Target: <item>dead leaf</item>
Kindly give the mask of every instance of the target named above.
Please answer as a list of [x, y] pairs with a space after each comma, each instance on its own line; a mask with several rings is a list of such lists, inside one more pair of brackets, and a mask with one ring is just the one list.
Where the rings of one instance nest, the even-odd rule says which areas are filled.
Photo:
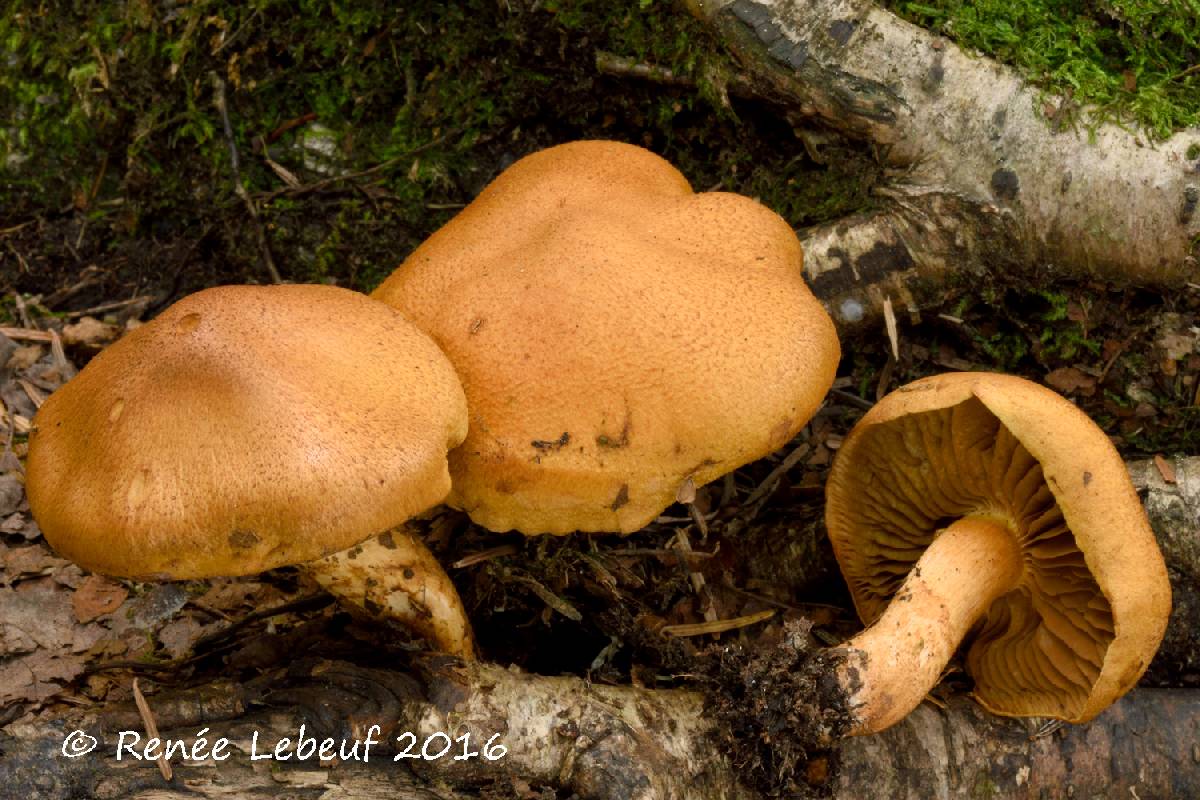
[[6, 548], [0, 557], [0, 563], [3, 567], [2, 583], [11, 584], [20, 580], [48, 575], [74, 566], [68, 561], [54, 556], [48, 548], [40, 544]]
[[14, 702], [37, 702], [48, 699], [59, 693], [64, 685], [81, 674], [85, 665], [85, 659], [82, 655], [68, 654], [56, 655], [48, 651], [39, 650], [30, 654], [6, 661], [0, 669], [0, 704], [5, 705]]
[[72, 606], [76, 619], [82, 623], [86, 623], [118, 609], [128, 596], [128, 592], [122, 585], [101, 576], [92, 575], [87, 577], [72, 595]]
[[0, 705], [14, 701], [40, 701], [58, 693], [62, 684], [80, 675], [86, 660], [85, 653], [102, 639], [106, 632], [100, 624], [76, 624], [71, 609], [71, 593], [49, 577], [20, 582], [14, 588], [0, 588], [0, 652], [6, 656], [0, 663]]
[[1154, 455], [1154, 462], [1164, 482], [1171, 484], [1176, 484], [1176, 474], [1173, 464], [1160, 454]]
[[1069, 394], [1077, 392], [1086, 396], [1092, 395], [1096, 387], [1096, 379], [1075, 367], [1064, 367], [1052, 371], [1046, 375], [1045, 382], [1052, 387], [1065, 394]]
[[189, 616], [183, 616], [168, 623], [157, 633], [157, 638], [172, 659], [179, 659], [190, 653], [194, 644], [205, 632], [205, 627]]
[[0, 517], [5, 517], [18, 510], [24, 497], [24, 487], [20, 479], [13, 473], [0, 474]]
[[41, 533], [35, 521], [29, 516], [19, 512], [0, 521], [0, 532], [20, 535], [28, 541], [33, 541], [41, 537]]

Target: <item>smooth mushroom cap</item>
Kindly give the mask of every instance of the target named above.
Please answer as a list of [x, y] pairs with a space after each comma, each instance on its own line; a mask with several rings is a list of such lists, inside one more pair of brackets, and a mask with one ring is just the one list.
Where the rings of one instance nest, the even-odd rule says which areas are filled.
[[786, 221], [752, 199], [728, 193], [694, 194], [686, 180], [670, 163], [642, 148], [614, 142], [585, 141], [557, 146], [522, 159], [499, 176], [478, 198], [416, 250], [373, 294], [400, 309], [442, 346], [462, 378], [472, 419], [467, 441], [450, 456], [454, 484], [449, 501], [489, 529], [544, 533], [637, 530], [671, 504], [688, 479], [698, 486], [783, 446], [815, 412], [832, 382], [840, 352], [831, 320], [803, 282], [801, 245]]
[[975, 699], [995, 714], [1056, 717], [1073, 722], [1088, 721], [1134, 685], [1149, 664], [1161, 640], [1170, 611], [1170, 591], [1164, 562], [1123, 462], [1104, 433], [1078, 408], [1052, 391], [1016, 377], [984, 373], [958, 373], [925, 378], [893, 392], [868, 412], [846, 439], [833, 466], [827, 488], [827, 523], [833, 546], [861, 617], [868, 625], [878, 617], [936, 532], [971, 513], [1006, 521], [1021, 550], [1025, 569], [1015, 589], [992, 603], [966, 639], [966, 668], [975, 680]]
[[27, 494], [37, 521], [53, 549], [89, 569], [113, 575], [173, 579], [249, 574], [315, 559], [348, 548], [438, 503], [449, 489], [446, 453], [466, 435], [466, 402], [454, 370], [434, 343], [394, 310], [361, 294], [331, 286], [225, 286], [192, 294], [102, 352], [43, 405], [35, 419], [27, 465]]

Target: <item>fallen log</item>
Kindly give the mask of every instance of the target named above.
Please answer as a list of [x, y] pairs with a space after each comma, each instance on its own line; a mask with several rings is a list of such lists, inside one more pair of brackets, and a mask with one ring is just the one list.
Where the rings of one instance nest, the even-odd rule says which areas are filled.
[[[176, 800], [217, 797], [442, 800], [470, 797], [540, 797], [540, 787], [555, 787], [592, 800], [755, 798], [761, 796], [736, 782], [729, 753], [718, 750], [710, 737], [713, 725], [699, 692], [591, 685], [580, 678], [535, 676], [499, 667], [446, 660], [424, 665], [419, 686], [409, 675], [324, 661], [298, 665], [271, 680], [275, 687], [222, 685], [149, 699], [158, 708], [163, 739], [183, 739], [191, 748], [203, 727], [209, 751], [218, 737], [231, 739], [226, 760], [172, 761], [173, 779], [166, 783], [154, 761], [114, 756], [123, 731], [142, 731], [131, 710], [81, 712], [59, 722], [11, 726], [0, 738], [0, 782], [13, 797], [47, 800], [88, 797], [97, 800]], [[1143, 800], [1200, 796], [1200, 691], [1138, 689], [1089, 724], [1040, 735], [1038, 722], [989, 716], [964, 697], [942, 709], [926, 703], [903, 722], [878, 735], [850, 740], [833, 756], [812, 753], [802, 793], [839, 798], [953, 798], [985, 792], [995, 798], [1139, 797]], [[497, 732], [508, 751], [497, 760], [394, 759], [409, 740], [394, 741], [406, 729], [420, 742], [472, 733], [479, 744]], [[340, 748], [373, 732], [377, 743], [367, 759], [297, 760], [300, 725], [313, 740], [332, 737]], [[194, 699], [217, 690], [260, 709], [230, 721]], [[64, 737], [77, 728], [98, 739], [97, 749], [79, 758], [63, 758]], [[285, 737], [287, 761], [263, 757]]]
[[802, 232], [809, 280], [842, 327], [873, 316], [887, 298], [899, 309], [915, 310], [937, 299], [946, 282], [1011, 271], [1044, 283], [1064, 276], [1150, 286], [1177, 286], [1195, 277], [1200, 256], [1200, 130], [1187, 130], [1159, 143], [1117, 124], [1074, 125], [1065, 98], [1053, 103], [1010, 68], [970, 55], [941, 36], [908, 23], [864, 0], [687, 0], [692, 11], [710, 24], [744, 69], [736, 85], [776, 104], [786, 116], [812, 117], [871, 146], [891, 179], [878, 191], [879, 209]]
[[1134, 690], [1088, 725], [1066, 726], [1041, 736], [1036, 722], [990, 716], [966, 698], [956, 698], [945, 711], [925, 703], [900, 724], [877, 736], [853, 738], [842, 746], [834, 797], [876, 797], [897, 800], [945, 800], [968, 797], [1060, 799], [1090, 797], [1162, 799], [1200, 796], [1200, 694], [1193, 690]]

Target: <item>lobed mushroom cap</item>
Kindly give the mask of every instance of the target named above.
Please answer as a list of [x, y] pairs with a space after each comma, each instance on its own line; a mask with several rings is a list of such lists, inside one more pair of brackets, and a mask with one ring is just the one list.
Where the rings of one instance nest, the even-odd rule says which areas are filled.
[[922, 379], [893, 392], [868, 412], [845, 440], [828, 480], [826, 520], [831, 541], [861, 618], [868, 624], [879, 616], [929, 541], [953, 520], [974, 512], [1006, 520], [1021, 547], [1026, 569], [1016, 589], [994, 602], [966, 639], [966, 668], [976, 682], [975, 699], [995, 714], [1056, 717], [1073, 722], [1088, 721], [1134, 685], [1149, 664], [1163, 636], [1170, 610], [1170, 590], [1163, 559], [1123, 462], [1104, 433], [1078, 408], [1051, 390], [1017, 377], [985, 373], [956, 373]]
[[803, 281], [801, 246], [786, 221], [753, 200], [729, 193], [693, 193], [686, 180], [670, 163], [642, 148], [614, 142], [585, 141], [557, 146], [526, 157], [499, 176], [478, 198], [416, 250], [373, 294], [400, 309], [439, 343], [461, 375], [471, 414], [471, 429], [464, 444], [451, 454], [452, 492], [448, 500], [489, 529], [544, 533], [637, 530], [671, 504], [688, 479], [698, 486], [785, 445], [814, 413], [832, 382], [840, 353], [833, 325]]
[[433, 342], [394, 310], [361, 294], [331, 286], [224, 286], [188, 296], [102, 352], [44, 404], [35, 418], [27, 465], [27, 489], [32, 510], [48, 541], [58, 552], [89, 569], [114, 575], [176, 579], [250, 573], [311, 560], [349, 547], [438, 503], [450, 489], [445, 452], [465, 437], [466, 402], [453, 368]]

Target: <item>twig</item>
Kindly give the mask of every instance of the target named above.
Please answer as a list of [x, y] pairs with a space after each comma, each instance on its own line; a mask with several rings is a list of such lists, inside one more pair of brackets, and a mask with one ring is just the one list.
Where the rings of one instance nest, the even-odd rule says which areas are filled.
[[52, 357], [59, 372], [59, 376], [64, 383], [74, 377], [77, 373], [75, 366], [67, 359], [61, 338], [58, 332], [52, 329], [49, 332]]
[[269, 201], [281, 196], [296, 196], [315, 192], [335, 184], [381, 173], [408, 159], [442, 143], [460, 132], [460, 128], [455, 128], [423, 144], [410, 149], [403, 153], [366, 169], [333, 176], [307, 184], [286, 187], [268, 192], [256, 193], [256, 197], [265, 201]]
[[22, 322], [24, 328], [30, 330], [38, 330], [38, 326], [33, 321], [29, 315], [26, 302], [20, 293], [14, 292], [13, 295], [15, 307]]
[[834, 397], [852, 406], [868, 412], [875, 405], [872, 402], [849, 392], [835, 388], [830, 390], [829, 394]]
[[504, 544], [464, 556], [451, 564], [452, 568], [458, 569], [470, 566], [504, 556], [516, 554], [519, 548], [512, 544]]
[[231, 164], [235, 185], [235, 191], [247, 209], [255, 229], [261, 255], [265, 266], [273, 283], [278, 284], [283, 282], [274, 262], [267, 240], [265, 231], [260, 220], [257, 207], [242, 183], [239, 156], [228, 112], [226, 97], [226, 84], [214, 71], [212, 75], [215, 91], [215, 104], [221, 116], [231, 158]]
[[893, 357], [897, 362], [899, 359], [899, 342], [897, 322], [890, 297], [885, 297], [883, 304], [883, 312], [886, 330], [890, 343]]
[[261, 13], [261, 9], [256, 9], [246, 20], [213, 51], [212, 55], [219, 55], [224, 49], [228, 47], [242, 35]]
[[6, 236], [9, 234], [19, 231], [35, 222], [37, 220], [27, 220], [26, 222], [20, 223], [6, 228], [0, 229], [0, 236]]
[[779, 480], [810, 452], [811, 448], [808, 443], [801, 443], [788, 454], [766, 477], [744, 502], [742, 506], [752, 506], [772, 492]]
[[[20, 268], [23, 273], [29, 273], [28, 265], [21, 253], [10, 243], [6, 242], [7, 249], [14, 254], [18, 261]], [[25, 226], [21, 225], [14, 228], [7, 229], [10, 231], [13, 230], [17, 230]], [[25, 223], [26, 225], [30, 223]]]
[[81, 310], [66, 312], [65, 316], [68, 318], [74, 318], [117, 310], [121, 309], [144, 302], [148, 304], [156, 298], [151, 295], [140, 295], [126, 300], [109, 302]]
[[198, 652], [204, 647], [227, 638], [248, 625], [260, 620], [287, 613], [322, 609], [333, 603], [333, 597], [323, 593], [311, 595], [271, 608], [252, 613], [242, 618], [228, 627], [202, 637], [193, 644], [193, 652]]
[[[321, 609], [333, 603], [333, 597], [327, 594], [314, 594], [271, 608], [249, 614], [225, 628], [199, 638], [192, 644], [191, 654], [182, 658], [160, 663], [153, 663], [124, 659], [105, 662], [85, 668], [83, 675], [114, 669], [127, 669], [138, 671], [161, 673], [174, 673], [188, 665], [236, 647], [238, 642], [218, 643], [256, 621], [287, 613]], [[154, 679], [162, 683], [167, 679], [160, 675]], [[215, 610], [205, 608], [211, 613], [222, 613]]]
[[1167, 79], [1168, 82], [1177, 80], [1200, 71], [1200, 63], [1192, 65]]
[[583, 619], [582, 615], [570, 602], [556, 594], [543, 584], [531, 576], [524, 575], [508, 572], [505, 578], [523, 585], [527, 587], [543, 601], [546, 605], [574, 622], [579, 622]]
[[603, 73], [619, 77], [632, 77], [662, 84], [692, 88], [696, 86], [696, 82], [690, 78], [678, 75], [671, 69], [655, 65], [637, 62], [633, 59], [598, 49], [595, 53], [595, 65], [597, 70]]
[[297, 117], [283, 122], [265, 136], [263, 141], [264, 147], [263, 153], [266, 154], [265, 145], [274, 143], [286, 133], [295, 128], [313, 121], [319, 118], [315, 112], [309, 112]]
[[23, 378], [19, 378], [16, 382], [22, 389], [25, 394], [36, 409], [40, 409], [46, 399], [45, 395], [27, 380]]
[[1097, 386], [1102, 384], [1118, 359], [1141, 331], [1138, 332], [1126, 338], [1120, 342], [1118, 346], [1102, 368], [1100, 373], [1096, 379]]
[[95, 265], [90, 265], [81, 272], [78, 280], [71, 285], [55, 291], [44, 297], [42, 302], [45, 307], [52, 309], [85, 289], [95, 286], [102, 281], [106, 271]]
[[[615, 557], [645, 557], [649, 556], [678, 559], [682, 553], [679, 549], [659, 548], [629, 548], [627, 549], [614, 549], [604, 551], [604, 555]], [[686, 558], [700, 560], [712, 558], [717, 554], [717, 549], [712, 552], [690, 550], [683, 554]]]
[[[132, 690], [135, 702], [146, 732], [151, 739], [158, 740], [159, 734], [153, 714], [138, 685], [138, 678], [134, 677], [132, 683]], [[171, 782], [173, 774], [172, 769], [164, 754], [160, 754], [157, 760], [158, 766], [164, 780]]]
[[52, 339], [51, 334], [45, 331], [14, 327], [0, 327], [0, 334], [12, 340], [21, 341], [50, 342]]
[[708, 634], [721, 633], [759, 623], [775, 616], [776, 610], [765, 610], [756, 613], [725, 620], [716, 620], [697, 623], [668, 625], [661, 628], [660, 632], [665, 635], [675, 637], [687, 637]]

